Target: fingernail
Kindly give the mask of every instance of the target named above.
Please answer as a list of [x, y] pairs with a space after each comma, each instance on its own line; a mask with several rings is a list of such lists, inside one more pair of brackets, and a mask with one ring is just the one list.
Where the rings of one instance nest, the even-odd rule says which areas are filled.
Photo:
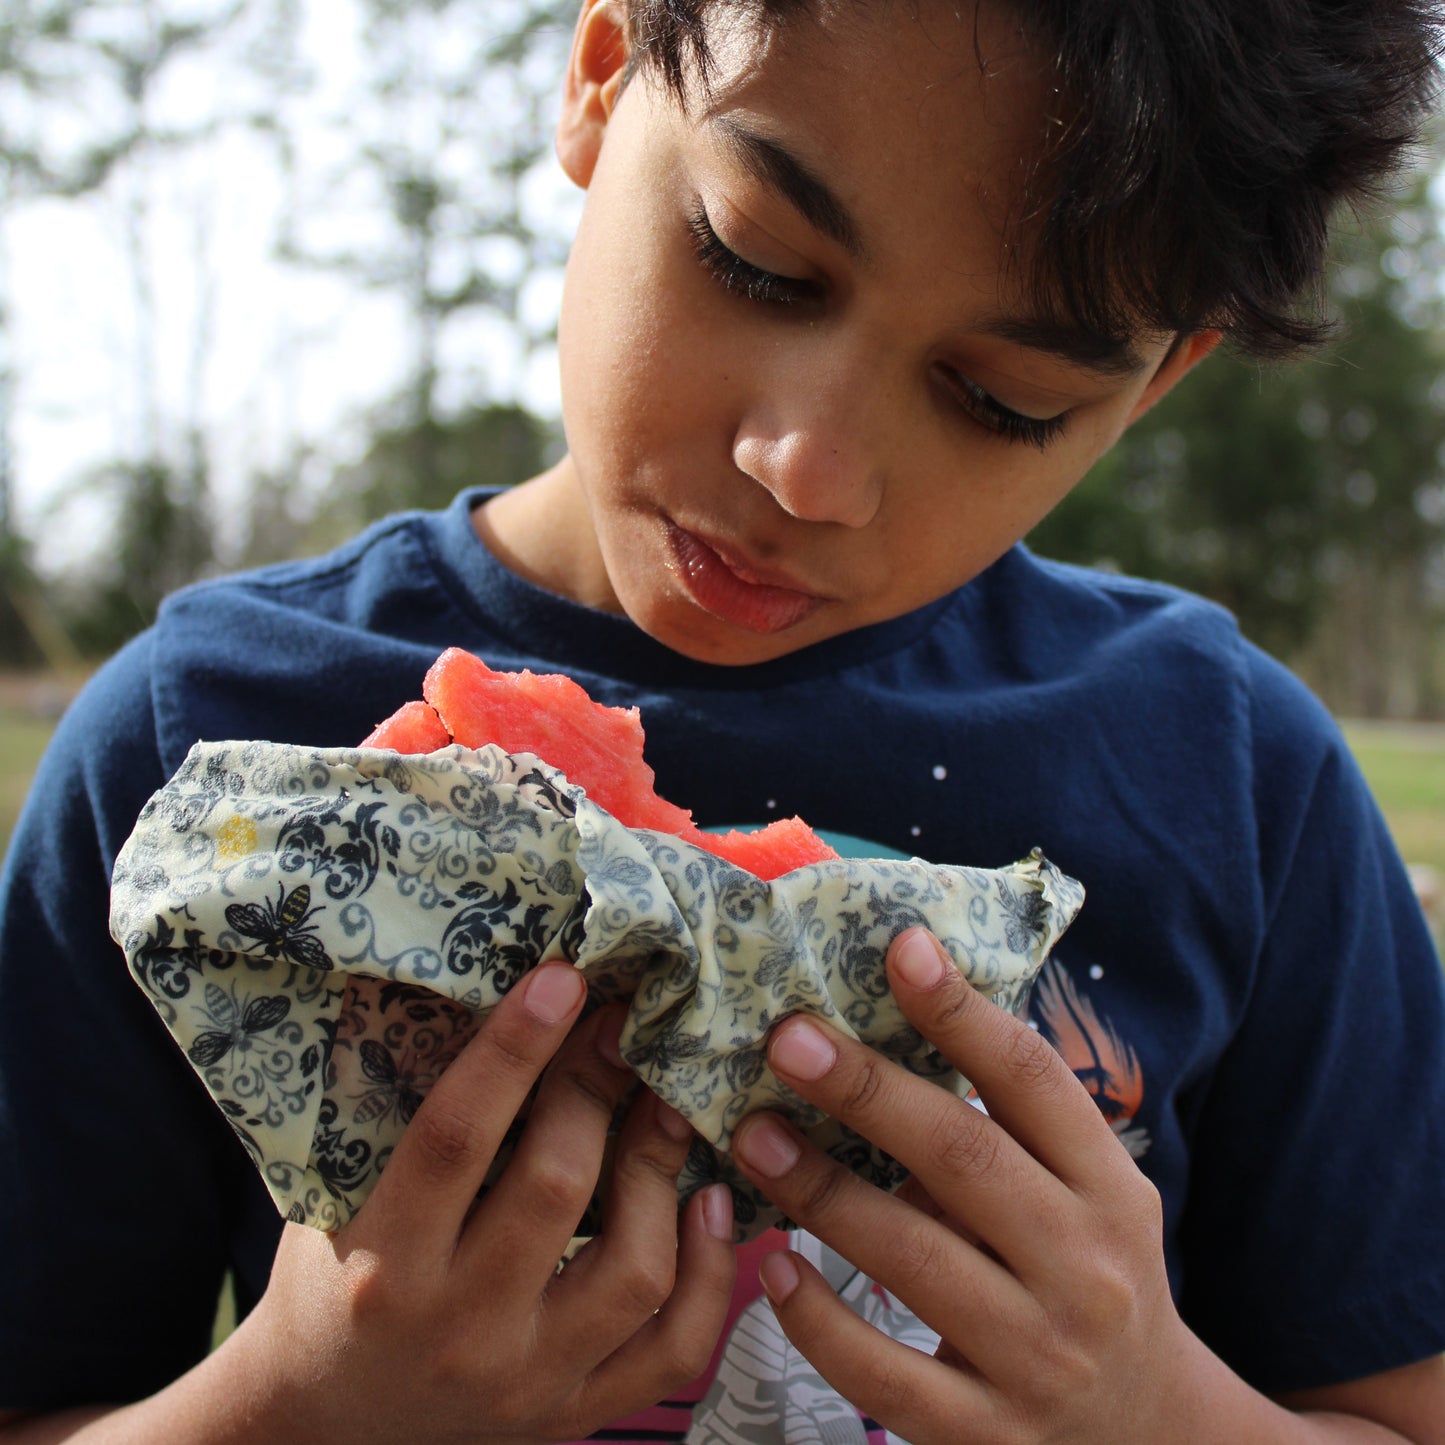
[[570, 965], [550, 965], [533, 971], [527, 981], [523, 1004], [537, 1020], [547, 1024], [556, 1024], [568, 1015], [580, 1001], [584, 986], [581, 976]]
[[784, 1174], [796, 1164], [800, 1154], [798, 1145], [777, 1120], [766, 1116], [745, 1123], [734, 1138], [734, 1151], [741, 1161], [766, 1178], [776, 1178]]
[[803, 1080], [816, 1080], [828, 1072], [837, 1060], [837, 1049], [820, 1028], [805, 1018], [796, 1017], [786, 1021], [775, 1033], [769, 1045], [769, 1060], [777, 1070]]
[[945, 964], [940, 945], [923, 929], [913, 929], [903, 935], [897, 946], [894, 961], [895, 970], [905, 982], [918, 989], [927, 989], [937, 985], [944, 975]]
[[733, 1206], [731, 1189], [726, 1184], [716, 1183], [702, 1190], [702, 1208], [704, 1224], [709, 1234], [718, 1240], [731, 1241], [733, 1233]]
[[662, 1131], [677, 1142], [688, 1139], [693, 1132], [689, 1121], [679, 1112], [654, 1094], [654, 1109], [655, 1117]]
[[759, 1264], [759, 1279], [770, 1302], [775, 1305], [785, 1302], [800, 1282], [800, 1276], [796, 1264], [788, 1251], [780, 1250], [765, 1255]]

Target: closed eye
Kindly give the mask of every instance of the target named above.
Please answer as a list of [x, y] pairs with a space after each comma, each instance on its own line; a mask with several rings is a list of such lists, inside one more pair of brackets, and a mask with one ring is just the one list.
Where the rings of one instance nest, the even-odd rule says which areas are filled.
[[756, 266], [742, 258], [721, 240], [712, 226], [701, 198], [696, 197], [688, 217], [687, 227], [697, 259], [707, 272], [728, 291], [754, 302], [786, 306], [817, 299], [821, 289], [816, 282], [802, 278], [785, 276]]
[[1066, 429], [1070, 411], [1046, 418], [1029, 417], [1006, 407], [964, 374], [951, 367], [942, 367], [942, 372], [950, 396], [968, 416], [1007, 441], [1025, 443], [1043, 450]]

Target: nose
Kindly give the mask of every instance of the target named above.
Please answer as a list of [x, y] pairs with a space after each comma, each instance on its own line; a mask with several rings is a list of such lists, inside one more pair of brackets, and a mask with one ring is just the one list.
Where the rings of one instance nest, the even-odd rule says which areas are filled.
[[879, 413], [877, 380], [854, 372], [851, 385], [835, 374], [826, 385], [815, 374], [811, 386], [797, 376], [765, 391], [760, 401], [741, 420], [733, 444], [733, 464], [765, 488], [784, 511], [800, 520], [837, 523], [852, 528], [866, 527], [876, 516], [884, 494], [886, 431]]

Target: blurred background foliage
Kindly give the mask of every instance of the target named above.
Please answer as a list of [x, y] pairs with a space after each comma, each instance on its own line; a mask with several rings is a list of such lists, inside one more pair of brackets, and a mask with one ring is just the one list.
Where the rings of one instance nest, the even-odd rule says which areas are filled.
[[[555, 407], [520, 400], [523, 379], [553, 346], [556, 279], [565, 260], [568, 218], [547, 208], [554, 104], [575, 14], [572, 0], [5, 0], [0, 10], [0, 668], [83, 669], [145, 626], [168, 591], [216, 571], [322, 551], [391, 510], [444, 505], [463, 485], [515, 482], [543, 468], [560, 450]], [[95, 377], [112, 419], [102, 453], [58, 476], [45, 447], [45, 414], [67, 407], [43, 381], [54, 351], [11, 242], [39, 222], [57, 239], [98, 232], [90, 252], [115, 280], [74, 373]], [[265, 327], [260, 372], [218, 405], [212, 381], [227, 335]], [[233, 235], [258, 221], [264, 232], [262, 286]], [[327, 372], [350, 383], [351, 403], [326, 399]], [[319, 322], [306, 309], [310, 295], [341, 298]], [[378, 324], [358, 342], [352, 314], [365, 310]]]
[[[216, 570], [320, 551], [390, 510], [443, 504], [463, 485], [517, 481], [548, 464], [560, 447], [554, 395], [533, 396], [523, 382], [551, 363], [556, 287], [571, 217], [547, 202], [552, 112], [575, 0], [6, 0], [0, 19], [0, 668], [68, 667], [102, 656], [146, 623], [167, 591]], [[1389, 219], [1362, 219], [1342, 233], [1328, 282], [1341, 327], [1337, 342], [1298, 363], [1267, 367], [1217, 355], [1140, 422], [1029, 541], [1041, 553], [1180, 583], [1232, 609], [1246, 633], [1294, 667], [1341, 715], [1421, 719], [1445, 716], [1445, 241], [1427, 167]], [[43, 212], [61, 226], [87, 216], [106, 233], [123, 321], [92, 363], [107, 367], [116, 418], [101, 456], [42, 487], [43, 446], [15, 444], [36, 404], [36, 321], [6, 256], [6, 236]], [[213, 375], [237, 274], [225, 248], [228, 215], [262, 216], [273, 317], [262, 379], [219, 403]], [[387, 299], [390, 328], [359, 347], [298, 316], [300, 298], [323, 289], [343, 297], [338, 315]], [[338, 409], [313, 406], [317, 374], [344, 365], [370, 379], [359, 400]], [[226, 404], [266, 414], [264, 443], [239, 444]], [[194, 242], [184, 277], [162, 236], [180, 208]], [[61, 531], [89, 542], [58, 565], [47, 560]]]
[[1328, 280], [1338, 335], [1328, 347], [1289, 364], [1261, 367], [1227, 355], [1214, 356], [1133, 427], [1068, 500], [1029, 539], [1043, 553], [1166, 580], [1206, 595], [1234, 611], [1247, 634], [1298, 670], [1337, 712], [1364, 717], [1439, 718], [1445, 710], [1445, 633], [1445, 311], [1442, 307], [1445, 243], [1428, 181], [1422, 174], [1391, 218], [1353, 225], [1341, 232]]

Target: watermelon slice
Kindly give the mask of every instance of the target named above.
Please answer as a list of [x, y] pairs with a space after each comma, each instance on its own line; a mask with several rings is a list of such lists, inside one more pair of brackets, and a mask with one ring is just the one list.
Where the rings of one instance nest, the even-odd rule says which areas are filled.
[[688, 840], [764, 879], [773, 879], [796, 868], [839, 856], [833, 848], [825, 842], [797, 815], [777, 820], [753, 831], [732, 830], [721, 834], [711, 834], [695, 830]]
[[427, 672], [422, 692], [456, 742], [472, 748], [495, 742], [511, 753], [532, 752], [584, 788], [590, 798], [626, 825], [682, 834], [693, 827], [690, 813], [657, 797], [654, 772], [643, 760], [644, 736], [638, 708], [622, 709], [595, 703], [578, 683], [561, 674], [498, 673], [470, 653], [452, 647]]
[[474, 749], [493, 742], [511, 753], [532, 753], [556, 768], [626, 826], [673, 833], [768, 880], [798, 867], [839, 856], [799, 818], [782, 819], [754, 832], [706, 833], [696, 826], [689, 811], [660, 798], [655, 791], [655, 774], [643, 759], [644, 735], [638, 709], [613, 708], [593, 701], [578, 683], [562, 675], [495, 671], [474, 655], [453, 647], [442, 654], [425, 675], [422, 701], [408, 702], [374, 729], [361, 745], [412, 753], [429, 752], [454, 742]]
[[360, 746], [389, 749], [406, 754], [424, 754], [449, 745], [454, 740], [433, 707], [423, 701], [409, 701], [376, 727]]

